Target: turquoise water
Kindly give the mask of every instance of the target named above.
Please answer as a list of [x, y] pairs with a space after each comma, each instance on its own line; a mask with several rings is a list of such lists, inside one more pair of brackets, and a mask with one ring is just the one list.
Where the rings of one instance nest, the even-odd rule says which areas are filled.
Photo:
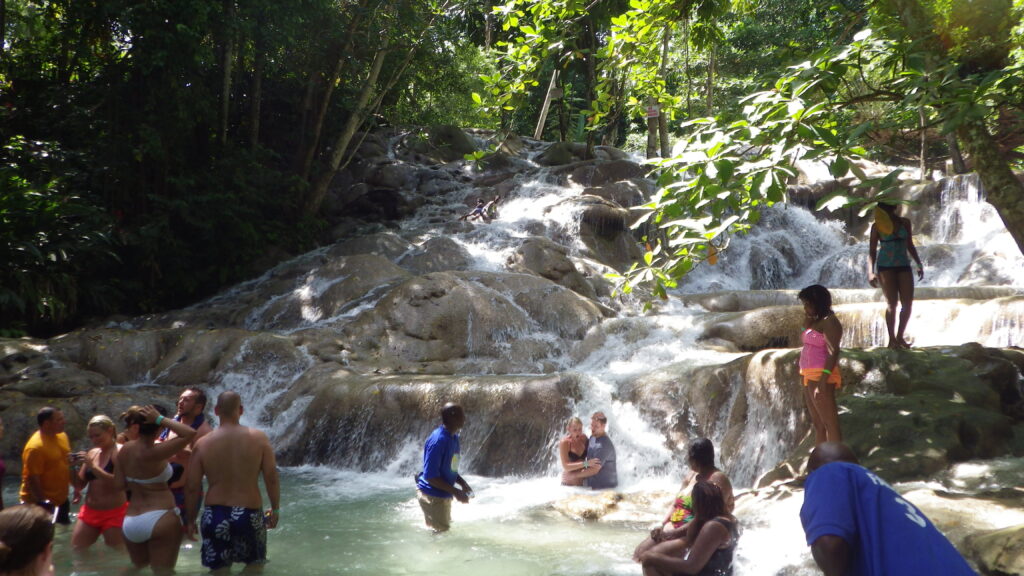
[[[630, 561], [631, 550], [644, 537], [645, 525], [634, 523], [609, 524], [574, 521], [552, 510], [549, 503], [578, 491], [557, 485], [557, 479], [491, 479], [468, 477], [477, 495], [469, 504], [453, 503], [453, 530], [442, 535], [433, 534], [423, 526], [422, 514], [415, 500], [412, 479], [384, 473], [361, 473], [303, 466], [282, 470], [282, 523], [268, 535], [268, 575], [369, 575], [535, 576], [640, 574], [639, 566]], [[90, 558], [74, 560], [70, 552], [70, 528], [59, 527], [55, 545], [55, 565], [57, 575], [117, 574], [128, 565], [127, 556], [113, 553], [98, 542]], [[178, 574], [206, 574], [199, 561], [199, 543], [184, 543], [178, 562]], [[5, 483], [5, 502], [16, 501], [17, 478], [7, 477]]]

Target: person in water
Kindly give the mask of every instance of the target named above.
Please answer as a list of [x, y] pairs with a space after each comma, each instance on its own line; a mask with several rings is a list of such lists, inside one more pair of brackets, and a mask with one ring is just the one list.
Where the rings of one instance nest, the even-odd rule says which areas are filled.
[[800, 354], [799, 367], [803, 382], [805, 402], [810, 414], [816, 437], [815, 444], [842, 440], [835, 395], [842, 382], [838, 361], [843, 328], [832, 309], [832, 296], [825, 287], [817, 284], [805, 288], [797, 295], [803, 306], [805, 315], [802, 336], [803, 346]]
[[422, 471], [416, 476], [417, 490], [417, 498], [424, 515], [426, 525], [436, 532], [445, 532], [450, 528], [451, 518], [451, 503], [453, 498], [462, 503], [467, 503], [472, 493], [472, 489], [459, 473], [460, 445], [458, 433], [464, 425], [466, 420], [463, 408], [458, 404], [448, 403], [441, 410], [442, 424], [435, 429], [425, 442]]
[[[191, 456], [191, 449], [199, 439], [211, 432], [212, 428], [205, 413], [207, 402], [207, 396], [201, 388], [189, 387], [183, 390], [178, 399], [176, 407], [177, 412], [173, 419], [189, 426], [197, 432], [191, 442], [170, 460], [173, 471], [172, 477], [168, 482], [184, 523], [188, 524], [188, 517], [186, 513], [184, 485], [187, 467]], [[157, 442], [163, 442], [173, 438], [177, 435], [169, 428], [165, 428], [161, 432]]]
[[[904, 337], [906, 327], [911, 316], [914, 293], [914, 276], [911, 271], [911, 257], [916, 264], [917, 280], [923, 280], [923, 265], [914, 245], [910, 219], [899, 217], [896, 204], [886, 203], [879, 203], [876, 209], [876, 222], [872, 224], [870, 231], [868, 277], [869, 284], [874, 287], [880, 285], [886, 301], [885, 321], [888, 333], [888, 348], [910, 348]], [[898, 328], [896, 326], [897, 301], [900, 305]]]
[[801, 522], [815, 562], [826, 576], [935, 576], [972, 576], [976, 574], [944, 535], [913, 505], [902, 497], [883, 480], [860, 465], [851, 449], [844, 444], [830, 442], [817, 445], [811, 452], [808, 463], [809, 474], [804, 485], [804, 500], [800, 513]]
[[498, 217], [498, 205], [501, 199], [497, 194], [493, 199], [484, 206], [483, 213], [483, 217], [485, 221], [490, 222]]
[[102, 534], [106, 546], [120, 550], [124, 548], [122, 526], [128, 505], [125, 492], [116, 486], [114, 469], [118, 446], [115, 440], [116, 427], [113, 421], [105, 415], [92, 417], [87, 426], [86, 434], [94, 447], [84, 455], [83, 464], [76, 474], [75, 490], [77, 503], [81, 489], [88, 487], [85, 503], [81, 506], [71, 539], [72, 549], [77, 552], [83, 552], [93, 545]]
[[[183, 533], [180, 513], [167, 482], [173, 473], [169, 460], [188, 445], [197, 433], [191, 426], [163, 416], [155, 406], [132, 406], [122, 416], [125, 424], [138, 430], [138, 439], [127, 442], [116, 455], [114, 470], [117, 488], [131, 492], [131, 499], [123, 522], [122, 531], [132, 564], [139, 570], [149, 565], [156, 576], [173, 574]], [[159, 443], [156, 440], [161, 428], [169, 428], [177, 435], [173, 438]]]
[[[280, 485], [274, 451], [265, 432], [240, 425], [240, 418], [244, 412], [240, 396], [234, 391], [225, 391], [218, 396], [215, 412], [220, 422], [219, 427], [196, 443], [188, 470], [186, 489], [188, 518], [197, 518], [199, 510], [203, 478], [207, 478], [208, 490], [201, 518], [202, 547], [201, 562], [214, 573], [228, 572], [233, 562], [245, 563], [247, 568], [256, 569], [267, 562], [267, 529], [277, 527], [280, 511]], [[270, 507], [264, 514], [259, 483], [261, 475], [267, 491]], [[195, 521], [186, 524], [189, 537], [195, 536]]]
[[681, 553], [669, 554], [654, 549], [644, 552], [640, 556], [644, 576], [672, 576], [680, 574], [704, 576], [728, 576], [732, 574], [732, 563], [738, 537], [738, 522], [726, 509], [726, 504], [721, 488], [710, 482], [698, 481], [691, 491], [694, 517], [687, 527], [688, 552], [684, 557]]
[[54, 572], [52, 560], [54, 529], [49, 512], [41, 507], [31, 505], [14, 506], [0, 512], [0, 576], [53, 576]]
[[472, 220], [481, 219], [485, 218], [485, 206], [484, 202], [482, 198], [478, 199], [474, 208], [468, 213], [464, 215], [459, 218], [460, 221], [465, 220]]
[[596, 412], [592, 415], [591, 424], [591, 436], [588, 441], [587, 456], [600, 462], [600, 468], [597, 473], [586, 479], [586, 485], [595, 490], [613, 488], [618, 486], [615, 448], [611, 439], [607, 434], [607, 418], [603, 412]]
[[583, 432], [582, 421], [577, 417], [571, 417], [567, 424], [567, 434], [559, 442], [559, 455], [563, 471], [562, 476], [562, 484], [568, 486], [584, 486], [586, 479], [598, 473], [601, 468], [600, 460], [593, 458], [587, 459], [588, 438]]
[[37, 411], [37, 421], [38, 429], [27, 442], [22, 453], [22, 482], [19, 495], [22, 503], [39, 505], [49, 509], [56, 508], [56, 523], [70, 524], [68, 491], [71, 486], [71, 457], [70, 444], [65, 431], [65, 416], [60, 409], [47, 406]]
[[699, 482], [709, 482], [719, 487], [722, 493], [726, 513], [732, 514], [734, 506], [734, 497], [731, 483], [727, 475], [715, 466], [714, 447], [708, 438], [699, 438], [691, 443], [688, 448], [688, 465], [690, 469], [661, 526], [652, 530], [650, 536], [638, 545], [633, 556], [634, 561], [639, 562], [642, 555], [649, 550], [672, 556], [681, 556], [688, 546], [686, 538], [689, 526], [693, 519], [692, 496], [693, 487]]

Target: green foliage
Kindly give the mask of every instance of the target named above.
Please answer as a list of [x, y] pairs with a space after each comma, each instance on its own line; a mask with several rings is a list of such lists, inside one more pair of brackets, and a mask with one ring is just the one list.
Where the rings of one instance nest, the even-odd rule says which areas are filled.
[[113, 261], [115, 257], [110, 239], [111, 219], [101, 210], [67, 190], [67, 175], [52, 171], [66, 166], [61, 150], [52, 143], [27, 140], [19, 135], [7, 139], [0, 150], [0, 257], [5, 263], [0, 271], [0, 326], [10, 334], [61, 323], [75, 314], [82, 302], [95, 309], [111, 305], [110, 296], [94, 274], [95, 268]]

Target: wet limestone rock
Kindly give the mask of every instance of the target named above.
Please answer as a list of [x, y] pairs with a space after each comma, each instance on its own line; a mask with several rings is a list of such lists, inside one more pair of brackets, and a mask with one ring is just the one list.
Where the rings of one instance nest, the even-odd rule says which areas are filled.
[[586, 493], [577, 495], [556, 502], [551, 505], [555, 510], [572, 519], [592, 521], [600, 520], [612, 513], [623, 499], [623, 494], [610, 490], [606, 490], [590, 494]]
[[1024, 525], [1021, 525], [970, 536], [966, 540], [965, 546], [967, 554], [975, 560], [983, 574], [997, 576], [1024, 575]]
[[[362, 314], [341, 331], [345, 340], [357, 356], [368, 361], [377, 358], [410, 364], [454, 361], [472, 356], [500, 362], [503, 370], [535, 371], [543, 362], [565, 354], [572, 340], [580, 339], [590, 327], [602, 319], [602, 310], [594, 303], [571, 291], [548, 280], [531, 275], [488, 272], [439, 272], [408, 279], [389, 292], [373, 309]], [[545, 337], [544, 331], [556, 337]]]
[[452, 239], [442, 236], [427, 239], [423, 244], [408, 251], [398, 261], [398, 265], [415, 274], [425, 274], [433, 272], [466, 270], [470, 265], [471, 257], [467, 250]]
[[579, 380], [571, 375], [529, 376], [388, 375], [360, 374], [328, 364], [322, 364], [308, 371], [296, 385], [314, 396], [301, 429], [287, 442], [278, 441], [280, 461], [285, 464], [325, 464], [370, 470], [386, 468], [409, 471], [410, 478], [422, 465], [422, 451], [402, 450], [409, 444], [422, 446], [422, 442], [440, 423], [439, 411], [449, 401], [460, 403], [467, 413], [467, 423], [461, 432], [462, 456], [459, 470], [489, 476], [540, 474], [548, 469], [555, 459], [553, 422], [563, 422], [570, 416], [570, 402], [580, 397]]
[[586, 155], [586, 145], [581, 143], [573, 142], [556, 142], [551, 144], [536, 158], [536, 162], [543, 166], [560, 166], [570, 164], [580, 160]]
[[594, 299], [597, 295], [595, 289], [578, 270], [568, 255], [568, 249], [546, 238], [534, 236], [526, 239], [509, 258], [509, 268], [516, 272], [537, 274], [567, 288], [587, 298]]
[[601, 187], [608, 184], [636, 179], [644, 179], [650, 170], [630, 160], [620, 159], [607, 162], [593, 162], [584, 164], [574, 169], [569, 176], [570, 181], [587, 187]]
[[477, 151], [477, 145], [469, 135], [457, 126], [451, 125], [434, 125], [422, 132], [405, 137], [405, 146], [414, 154], [418, 154], [436, 162], [450, 162], [464, 159], [464, 155]]

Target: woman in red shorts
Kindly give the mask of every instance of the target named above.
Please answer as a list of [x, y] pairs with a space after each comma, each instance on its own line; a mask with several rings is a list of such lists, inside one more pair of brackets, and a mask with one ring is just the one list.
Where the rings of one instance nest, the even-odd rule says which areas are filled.
[[81, 507], [72, 537], [72, 547], [77, 552], [84, 552], [102, 535], [107, 546], [121, 550], [125, 548], [121, 529], [128, 505], [125, 492], [115, 486], [114, 465], [118, 447], [115, 441], [116, 429], [112, 419], [103, 415], [97, 415], [90, 420], [87, 427], [87, 435], [94, 447], [85, 456], [76, 478], [75, 503], [80, 497], [80, 489], [88, 487], [85, 503]]

